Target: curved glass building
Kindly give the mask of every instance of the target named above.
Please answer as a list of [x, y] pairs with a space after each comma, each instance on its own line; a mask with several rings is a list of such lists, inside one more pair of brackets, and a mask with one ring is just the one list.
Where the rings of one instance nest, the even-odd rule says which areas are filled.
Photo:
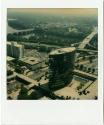
[[70, 83], [73, 77], [73, 73], [72, 73], [74, 68], [75, 52], [76, 51], [75, 47], [71, 47], [67, 48], [63, 48], [52, 51], [49, 55], [49, 88], [52, 89], [57, 89], [61, 88]]

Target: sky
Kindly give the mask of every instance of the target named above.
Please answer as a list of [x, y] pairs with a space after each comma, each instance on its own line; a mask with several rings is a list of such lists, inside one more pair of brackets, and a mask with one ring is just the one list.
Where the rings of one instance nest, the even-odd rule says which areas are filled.
[[20, 12], [27, 13], [31, 13], [31, 14], [33, 13], [36, 14], [34, 13], [39, 14], [48, 14], [59, 15], [57, 14], [62, 15], [74, 15], [87, 16], [87, 15], [92, 16], [97, 16], [97, 8], [10, 8], [9, 7], [8, 12], [17, 12], [22, 13]]

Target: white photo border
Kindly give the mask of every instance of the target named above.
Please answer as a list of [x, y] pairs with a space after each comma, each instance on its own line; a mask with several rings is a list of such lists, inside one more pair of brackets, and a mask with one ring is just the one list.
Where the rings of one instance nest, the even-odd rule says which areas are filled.
[[[51, 125], [59, 124], [82, 125], [103, 125], [103, 1], [101, 0], [49, 0], [20, 0], [22, 1], [16, 0], [4, 0], [2, 1], [1, 16], [1, 30], [2, 28], [1, 37], [1, 87], [2, 117], [2, 124], [5, 125], [44, 125], [53, 124]], [[7, 15], [7, 8], [98, 8], [98, 100], [66, 100], [62, 101], [50, 100], [20, 100], [7, 100], [6, 89], [6, 35]]]

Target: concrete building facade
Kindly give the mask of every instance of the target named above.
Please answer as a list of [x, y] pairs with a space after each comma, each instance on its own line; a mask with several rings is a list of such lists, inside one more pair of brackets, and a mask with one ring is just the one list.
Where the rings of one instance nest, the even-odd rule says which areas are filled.
[[7, 56], [13, 57], [16, 58], [22, 58], [24, 55], [24, 46], [15, 42], [7, 42]]

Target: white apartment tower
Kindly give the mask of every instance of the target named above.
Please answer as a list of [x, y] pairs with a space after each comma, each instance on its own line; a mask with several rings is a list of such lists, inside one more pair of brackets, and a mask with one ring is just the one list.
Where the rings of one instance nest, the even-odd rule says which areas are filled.
[[7, 56], [10, 56], [16, 58], [22, 58], [24, 55], [24, 46], [20, 44], [19, 44], [16, 42], [7, 42]]

